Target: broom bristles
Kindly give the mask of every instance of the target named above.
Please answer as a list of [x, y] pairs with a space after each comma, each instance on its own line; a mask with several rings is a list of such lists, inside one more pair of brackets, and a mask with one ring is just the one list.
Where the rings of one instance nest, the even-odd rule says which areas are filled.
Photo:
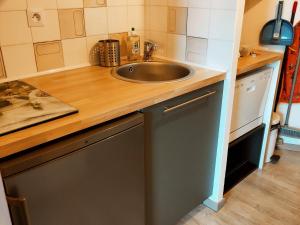
[[284, 126], [280, 128], [279, 134], [280, 136], [284, 136], [296, 138], [300, 138], [300, 129], [292, 128], [285, 126]]

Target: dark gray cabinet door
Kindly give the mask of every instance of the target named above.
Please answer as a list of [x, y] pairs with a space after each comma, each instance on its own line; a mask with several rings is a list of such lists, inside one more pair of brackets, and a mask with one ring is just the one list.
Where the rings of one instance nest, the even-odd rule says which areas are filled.
[[[144, 225], [144, 151], [144, 133], [143, 124], [141, 124], [116, 134], [72, 153], [22, 172], [4, 179], [6, 191], [8, 196], [19, 197], [25, 197], [28, 207], [28, 214], [31, 221], [31, 225], [138, 225]], [[11, 210], [14, 225], [24, 225], [24, 214], [16, 207], [12, 207]]]
[[146, 144], [146, 167], [147, 189], [147, 225], [175, 225], [184, 216], [210, 196], [212, 189], [214, 173], [216, 151], [217, 145], [223, 84], [219, 83], [157, 105], [149, 108], [145, 110]]

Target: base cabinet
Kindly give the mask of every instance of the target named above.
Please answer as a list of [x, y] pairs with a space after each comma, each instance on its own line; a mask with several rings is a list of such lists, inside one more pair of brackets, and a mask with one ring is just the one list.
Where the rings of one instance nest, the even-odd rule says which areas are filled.
[[15, 156], [0, 162], [0, 168], [3, 179], [11, 214], [14, 225], [175, 225], [183, 217], [209, 197], [212, 192], [214, 176], [215, 161], [218, 138], [222, 100], [223, 82], [221, 82], [153, 106], [143, 110], [143, 114], [137, 113], [80, 133], [33, 149], [24, 154]]
[[134, 115], [101, 127], [96, 128], [53, 144], [42, 147], [31, 153], [3, 162], [0, 166], [4, 179], [4, 183], [12, 217], [13, 225], [130, 225], [143, 225], [145, 221], [144, 170], [144, 136], [143, 117], [139, 115]]
[[223, 83], [218, 83], [151, 107], [144, 110], [146, 137], [145, 135], [146, 151], [146, 191], [147, 201], [146, 225], [173, 225], [178, 224], [179, 220], [200, 204], [211, 195], [213, 184], [216, 151], [218, 140], [218, 136], [222, 95]]

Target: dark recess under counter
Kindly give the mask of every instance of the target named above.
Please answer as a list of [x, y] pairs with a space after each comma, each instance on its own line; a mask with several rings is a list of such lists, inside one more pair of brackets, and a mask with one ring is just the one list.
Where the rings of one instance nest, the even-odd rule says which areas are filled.
[[234, 141], [229, 144], [226, 172], [224, 190], [225, 194], [227, 192], [259, 167], [259, 163], [265, 126], [263, 123], [262, 125], [256, 128]]

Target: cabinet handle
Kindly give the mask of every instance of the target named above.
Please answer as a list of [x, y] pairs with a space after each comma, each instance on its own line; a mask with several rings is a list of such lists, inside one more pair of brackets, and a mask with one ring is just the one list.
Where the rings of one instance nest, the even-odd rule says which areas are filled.
[[211, 91], [204, 95], [193, 99], [178, 105], [171, 107], [166, 107], [165, 106], [164, 113], [167, 113], [183, 107], [190, 104], [195, 102], [206, 98], [215, 94], [216, 94], [216, 91]]
[[21, 209], [22, 217], [24, 221], [22, 221], [22, 225], [31, 225], [31, 223], [29, 215], [29, 211], [27, 202], [26, 198], [22, 197], [12, 197], [8, 196], [6, 197], [8, 205], [11, 207], [17, 207]]

